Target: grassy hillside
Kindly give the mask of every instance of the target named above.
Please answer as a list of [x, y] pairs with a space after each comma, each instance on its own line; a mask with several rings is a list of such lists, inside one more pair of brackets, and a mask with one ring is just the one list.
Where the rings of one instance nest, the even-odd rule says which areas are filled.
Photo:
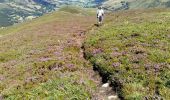
[[170, 0], [134, 0], [134, 2], [131, 2], [130, 6], [132, 6], [129, 8], [145, 8], [158, 7], [170, 7]]
[[116, 9], [116, 11], [119, 10], [130, 9], [134, 9], [149, 8], [165, 8], [170, 7], [170, 0], [108, 0], [104, 2], [103, 2], [102, 6], [103, 6], [108, 9], [111, 10], [115, 11]]
[[[66, 7], [57, 12], [45, 15], [37, 19], [3, 29], [0, 29], [0, 98], [8, 100], [19, 100], [24, 99], [43, 100], [89, 100], [93, 98], [98, 83], [94, 76], [94, 72], [92, 70], [92, 66], [84, 59], [84, 55], [94, 66], [94, 68], [98, 70], [103, 77], [105, 82], [110, 80], [111, 84], [121, 97], [127, 100], [155, 99], [160, 97], [166, 100], [169, 100], [170, 86], [170, 34], [169, 36], [170, 28], [170, 15], [169, 10], [165, 9], [136, 10], [130, 11], [118, 12], [114, 14], [107, 14], [105, 18], [108, 19], [102, 27], [94, 27], [94, 23], [96, 23], [95, 14], [93, 11], [89, 10], [78, 9]], [[82, 45], [85, 49], [83, 56]], [[85, 39], [84, 47], [82, 44]], [[88, 32], [86, 36], [84, 32]]]
[[86, 57], [86, 59], [90, 60], [94, 66], [106, 80], [104, 81], [110, 80], [116, 91], [118, 91], [120, 96], [121, 96], [126, 100], [140, 100], [147, 99], [151, 100], [152, 99], [156, 100], [161, 97], [165, 100], [169, 100], [170, 98], [170, 51], [170, 33], [169, 35], [170, 29], [170, 15], [169, 10], [163, 9], [152, 9], [148, 10], [137, 10], [120, 12], [113, 15], [113, 17], [111, 21], [100, 28], [101, 29], [95, 30], [95, 29], [88, 33], [84, 46]]
[[[9, 100], [20, 100], [24, 99], [29, 100], [29, 99], [40, 100], [46, 100], [50, 99], [55, 100], [80, 100], [91, 99], [93, 91], [96, 86], [94, 79], [92, 77], [93, 72], [91, 72], [91, 68], [89, 68], [89, 65], [84, 59], [80, 49], [81, 47], [81, 42], [84, 36], [83, 35], [85, 30], [89, 29], [94, 21], [94, 17], [91, 16], [91, 12], [86, 12], [86, 15], [80, 13], [82, 9], [78, 10], [74, 14], [70, 13], [72, 10], [64, 12], [63, 10], [55, 13], [49, 14], [35, 20], [24, 23], [6, 28], [0, 30], [0, 79], [0, 97]], [[86, 22], [88, 18], [89, 22]]]

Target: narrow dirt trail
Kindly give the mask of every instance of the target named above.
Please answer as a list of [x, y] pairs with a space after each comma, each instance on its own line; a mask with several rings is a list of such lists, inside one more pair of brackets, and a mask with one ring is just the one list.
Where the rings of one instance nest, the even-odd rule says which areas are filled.
[[[116, 94], [113, 90], [109, 83], [104, 83], [102, 82], [102, 78], [97, 71], [94, 71], [93, 67], [90, 63], [91, 67], [87, 69], [88, 73], [91, 73], [89, 77], [95, 81], [97, 85], [97, 89], [95, 91], [93, 95], [92, 100], [119, 100], [117, 95]], [[77, 29], [79, 28], [75, 29], [77, 28], [74, 29], [75, 33], [70, 34], [70, 38], [66, 41], [70, 41], [71, 38], [71, 41], [75, 41], [70, 43], [72, 44], [70, 45], [76, 45], [80, 50], [79, 54], [79, 58], [77, 59], [82, 59], [85, 63], [89, 64], [90, 62], [85, 59], [84, 56], [84, 51], [83, 47], [82, 49], [83, 45], [87, 32], [96, 27], [94, 24], [95, 23], [94, 20], [96, 20], [92, 17], [88, 18], [88, 17], [84, 19], [93, 19], [90, 21], [88, 21], [92, 23], [87, 23], [90, 25], [87, 25], [88, 27]], [[73, 24], [69, 27], [74, 27], [72, 26], [77, 27], [73, 25], [75, 24]], [[82, 22], [81, 24], [83, 24]]]
[[[84, 62], [86, 65], [90, 65], [92, 67], [86, 68], [85, 68], [83, 72], [88, 73], [90, 79], [94, 81], [97, 85], [97, 89], [93, 92], [92, 100], [118, 100], [118, 97], [114, 91], [113, 91], [111, 86], [109, 86], [109, 83], [102, 83], [102, 79], [98, 73], [93, 70], [93, 66], [91, 65], [89, 61], [88, 61], [84, 58], [84, 54], [83, 45], [87, 32], [96, 27], [94, 24], [96, 20], [95, 17], [89, 16], [82, 16], [82, 17], [74, 19], [75, 18], [71, 19], [65, 21], [66, 24], [62, 24], [64, 25], [58, 23], [54, 23], [53, 26], [58, 26], [56, 27], [51, 27], [53, 28], [49, 30], [56, 30], [58, 31], [53, 33], [55, 34], [62, 33], [67, 33], [61, 35], [64, 36], [65, 40], [63, 41], [64, 40], [59, 41], [61, 42], [60, 48], [75, 47], [77, 47], [79, 49], [77, 58], [72, 58], [76, 60], [77, 59], [82, 61], [80, 62]], [[47, 26], [47, 28], [52, 28], [49, 26]], [[66, 54], [65, 56], [67, 56]], [[69, 60], [68, 58], [67, 60]]]
[[[97, 89], [95, 91], [93, 95], [92, 100], [117, 100], [117, 96], [116, 96], [114, 91], [113, 93], [112, 86], [111, 88], [108, 84], [110, 83], [102, 83], [102, 79], [98, 73], [99, 72], [95, 72], [93, 69], [93, 66], [90, 64], [92, 66], [86, 70], [89, 72], [87, 73], [91, 73], [89, 77], [94, 81], [95, 81], [97, 85]], [[70, 37], [73, 39], [74, 42], [75, 40], [74, 45], [77, 45], [80, 49], [79, 58], [83, 60], [83, 62], [84, 62], [88, 64], [91, 63], [87, 61], [84, 57], [84, 51], [81, 47], [83, 46], [83, 43], [85, 38], [84, 38], [86, 34], [85, 30], [84, 32], [83, 30], [82, 33], [81, 31], [79, 35], [79, 33], [75, 36], [74, 34], [74, 37]]]

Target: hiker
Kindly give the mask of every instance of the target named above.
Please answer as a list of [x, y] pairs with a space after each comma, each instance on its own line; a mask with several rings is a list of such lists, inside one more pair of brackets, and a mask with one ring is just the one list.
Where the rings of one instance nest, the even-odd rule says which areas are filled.
[[97, 11], [97, 13], [98, 25], [101, 25], [103, 21], [104, 13], [104, 9], [103, 11], [102, 7], [99, 7]]

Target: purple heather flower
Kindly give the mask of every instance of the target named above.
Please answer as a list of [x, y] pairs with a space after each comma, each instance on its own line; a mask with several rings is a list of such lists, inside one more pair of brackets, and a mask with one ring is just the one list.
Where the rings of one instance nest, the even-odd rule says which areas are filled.
[[154, 69], [155, 73], [159, 72], [160, 68], [160, 65], [159, 64], [155, 64], [154, 67]]
[[117, 52], [113, 52], [112, 55], [114, 57], [118, 57], [122, 55], [122, 53]]
[[40, 61], [42, 61], [42, 62], [51, 60], [51, 58], [42, 57], [41, 59], [40, 57]]
[[116, 62], [111, 65], [114, 67], [119, 67], [121, 64], [122, 63]]
[[94, 49], [93, 52], [94, 55], [104, 52], [103, 51], [100, 47], [99, 49]]

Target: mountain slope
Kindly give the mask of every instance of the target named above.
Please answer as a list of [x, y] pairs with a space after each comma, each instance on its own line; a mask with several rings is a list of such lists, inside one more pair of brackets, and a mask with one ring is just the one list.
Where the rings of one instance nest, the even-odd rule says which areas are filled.
[[[81, 45], [84, 35], [84, 31], [88, 30], [93, 24], [95, 20], [92, 16], [93, 13], [84, 11], [79, 8], [74, 14], [70, 13], [69, 12], [71, 8], [67, 12], [60, 11], [47, 15], [27, 23], [23, 23], [19, 25], [12, 26], [5, 29], [0, 29], [0, 35], [2, 35], [0, 38], [0, 89], [1, 98], [8, 99], [14, 99], [18, 100], [23, 99], [35, 99], [33, 100], [42, 99], [69, 100], [70, 98], [75, 99], [81, 100], [88, 99], [92, 98], [92, 94], [96, 86], [96, 80], [92, 77], [93, 73], [92, 69], [88, 63], [84, 59], [81, 50]], [[81, 14], [82, 11], [87, 15]], [[86, 22], [88, 18], [89, 22]]]
[[98, 30], [93, 30], [87, 34], [87, 38], [84, 44], [85, 54], [86, 59], [90, 60], [96, 70], [98, 70], [103, 77], [105, 82], [110, 81], [115, 91], [121, 96], [123, 100], [155, 100], [170, 100], [170, 51], [170, 33], [169, 35], [170, 29], [170, 15], [169, 10], [163, 9], [152, 9], [148, 10], [137, 10], [127, 11], [116, 13], [112, 15], [112, 19], [106, 24]]
[[[169, 100], [170, 86], [170, 52], [170, 42], [169, 29], [170, 14], [168, 9], [135, 10], [115, 13], [114, 15], [110, 13], [106, 15], [105, 20], [106, 18], [105, 24], [99, 28], [94, 26], [96, 20], [95, 15], [95, 11], [71, 8], [66, 7], [55, 13], [45, 15], [35, 20], [5, 28], [6, 29], [0, 29], [0, 69], [0, 97], [4, 99], [49, 99], [65, 100], [76, 99], [80, 100], [91, 99], [95, 96], [96, 88], [99, 83], [99, 78], [93, 77], [95, 76], [91, 65], [87, 60], [89, 60], [99, 72], [102, 75], [104, 83], [109, 81], [115, 90], [123, 99], [131, 100], [136, 99], [151, 99], [162, 98], [166, 100]], [[81, 43], [85, 40], [84, 44]], [[86, 57], [87, 61], [83, 58]]]

